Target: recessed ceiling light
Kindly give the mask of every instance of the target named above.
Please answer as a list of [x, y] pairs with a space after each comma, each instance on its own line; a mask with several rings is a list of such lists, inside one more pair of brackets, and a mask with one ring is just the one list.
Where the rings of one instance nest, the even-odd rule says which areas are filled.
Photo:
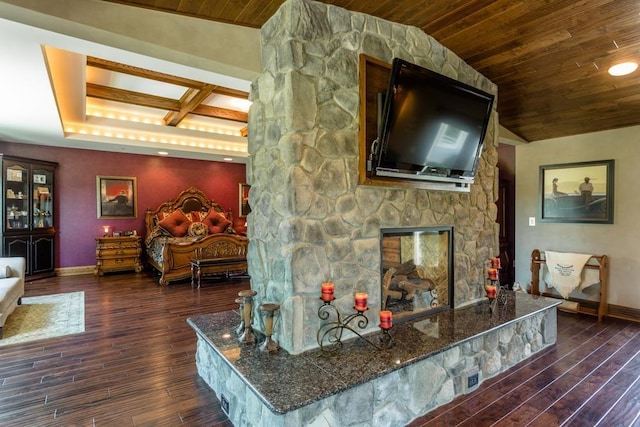
[[167, 156], [169, 153], [165, 151], [159, 151], [158, 154], [163, 156]]
[[227, 161], [233, 161], [233, 158], [227, 157], [225, 157], [224, 160]]
[[633, 72], [638, 68], [638, 64], [634, 62], [625, 62], [614, 65], [610, 67], [608, 71], [610, 75], [615, 76], [622, 76], [627, 75]]

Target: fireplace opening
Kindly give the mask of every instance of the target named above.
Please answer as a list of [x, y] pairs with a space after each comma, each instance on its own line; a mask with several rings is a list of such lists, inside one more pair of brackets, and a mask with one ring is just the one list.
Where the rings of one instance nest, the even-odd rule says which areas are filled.
[[391, 311], [396, 322], [453, 308], [453, 227], [447, 226], [433, 227], [381, 229], [381, 309]]

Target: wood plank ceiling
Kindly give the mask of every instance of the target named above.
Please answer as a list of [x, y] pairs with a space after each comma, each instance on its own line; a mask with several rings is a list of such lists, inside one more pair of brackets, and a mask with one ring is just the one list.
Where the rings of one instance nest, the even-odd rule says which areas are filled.
[[[606, 70], [615, 63], [627, 60], [640, 61], [640, 3], [629, 0], [437, 0], [426, 2], [410, 0], [327, 0], [323, 2], [421, 28], [499, 86], [498, 112], [503, 126], [529, 141], [600, 131], [640, 124], [640, 70], [625, 77], [610, 77]], [[106, 0], [117, 3], [253, 27], [261, 27], [285, 0]]]

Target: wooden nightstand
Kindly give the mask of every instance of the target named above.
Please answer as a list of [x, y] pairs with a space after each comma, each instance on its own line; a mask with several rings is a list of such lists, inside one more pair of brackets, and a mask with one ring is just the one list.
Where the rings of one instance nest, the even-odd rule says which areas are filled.
[[111, 272], [133, 270], [137, 273], [141, 272], [143, 268], [141, 261], [142, 248], [141, 243], [142, 240], [140, 236], [129, 236], [125, 237], [100, 237], [96, 238], [96, 266], [94, 270], [95, 275], [100, 276], [107, 272]]

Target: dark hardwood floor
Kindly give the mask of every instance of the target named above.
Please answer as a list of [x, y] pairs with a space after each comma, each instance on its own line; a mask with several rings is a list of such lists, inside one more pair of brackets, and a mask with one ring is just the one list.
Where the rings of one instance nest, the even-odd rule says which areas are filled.
[[138, 274], [112, 274], [97, 278], [92, 275], [60, 277], [26, 283], [26, 296], [85, 290], [85, 333], [34, 342], [30, 344], [0, 347], [0, 426], [170, 426], [176, 425], [209, 426], [231, 426], [221, 409], [215, 395], [197, 375], [195, 364], [195, 334], [185, 320], [194, 315], [238, 308], [234, 301], [239, 291], [249, 287], [248, 280], [234, 280], [221, 283], [203, 282], [203, 288], [192, 290], [189, 282], [173, 284], [167, 288], [160, 287], [151, 273]]
[[[85, 290], [85, 333], [24, 344], [0, 347], [0, 426], [231, 426], [214, 394], [197, 375], [195, 364], [195, 334], [184, 320], [193, 315], [236, 308], [237, 292], [249, 287], [247, 279], [222, 282], [207, 281], [201, 290], [192, 290], [188, 282], [173, 284], [165, 289], [157, 285], [157, 279], [150, 274], [113, 274], [98, 278], [91, 275], [50, 278], [27, 284], [27, 296]], [[640, 426], [640, 324], [609, 319], [598, 325], [593, 317], [559, 314], [559, 343], [497, 377], [486, 381], [475, 391], [435, 410], [411, 424], [412, 426], [487, 425], [513, 426], [535, 425], [554, 426]]]

